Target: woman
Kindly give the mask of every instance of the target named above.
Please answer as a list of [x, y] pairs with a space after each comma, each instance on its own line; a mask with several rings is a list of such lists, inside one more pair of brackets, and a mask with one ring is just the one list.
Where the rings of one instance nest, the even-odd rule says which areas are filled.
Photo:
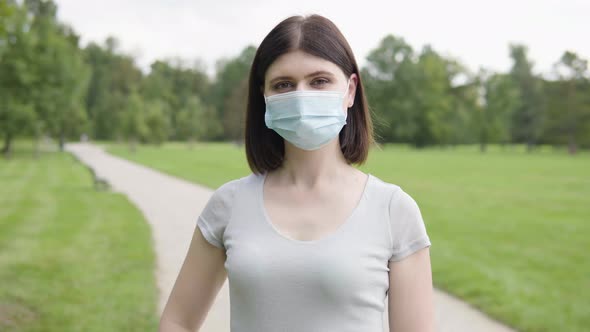
[[397, 185], [385, 182], [352, 166], [365, 162], [372, 141], [372, 125], [357, 64], [348, 43], [334, 24], [323, 16], [290, 17], [276, 26], [261, 43], [254, 58], [250, 74], [245, 136], [247, 160], [252, 171], [250, 175], [226, 183], [216, 190], [199, 217], [189, 251], [162, 316], [159, 331], [195, 331], [200, 327], [226, 277], [230, 278], [231, 332], [323, 331], [381, 332], [387, 294], [390, 331], [415, 332], [434, 331], [433, 293], [429, 249], [431, 244], [417, 203]]

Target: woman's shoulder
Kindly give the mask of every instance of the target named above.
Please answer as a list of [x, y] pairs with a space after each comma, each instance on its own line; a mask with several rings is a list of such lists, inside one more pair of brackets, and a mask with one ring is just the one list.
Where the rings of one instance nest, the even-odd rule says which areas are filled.
[[376, 194], [375, 196], [381, 198], [381, 200], [385, 200], [391, 209], [398, 208], [395, 210], [408, 210], [417, 209], [417, 203], [411, 194], [406, 191], [401, 185], [394, 182], [390, 182], [373, 175], [374, 181], [373, 189]]
[[398, 191], [402, 189], [400, 185], [396, 184], [397, 183], [387, 181], [369, 172], [369, 176], [372, 177], [373, 181], [373, 190], [378, 192], [378, 195], [381, 196], [385, 195], [386, 196], [391, 196], [397, 192]]
[[227, 198], [232, 197], [242, 189], [242, 187], [255, 185], [261, 178], [263, 175], [258, 174], [254, 173], [250, 173], [250, 174], [240, 177], [229, 180], [220, 185], [214, 192], [214, 196], [224, 197]]
[[244, 187], [255, 183], [259, 175], [250, 174], [241, 177], [226, 181], [213, 191], [206, 204], [201, 214], [201, 218], [206, 220], [210, 224], [225, 224], [231, 215], [234, 206], [235, 200], [239, 193], [242, 192]]

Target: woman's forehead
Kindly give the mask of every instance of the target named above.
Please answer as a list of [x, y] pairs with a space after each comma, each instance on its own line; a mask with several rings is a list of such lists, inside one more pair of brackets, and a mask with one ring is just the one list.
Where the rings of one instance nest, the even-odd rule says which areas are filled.
[[322, 58], [304, 52], [300, 50], [296, 50], [284, 54], [277, 58], [268, 68], [265, 76], [265, 80], [271, 80], [276, 77], [283, 76], [298, 78], [303, 78], [314, 73], [326, 72], [338, 77], [342, 77], [345, 75], [338, 66], [332, 62]]

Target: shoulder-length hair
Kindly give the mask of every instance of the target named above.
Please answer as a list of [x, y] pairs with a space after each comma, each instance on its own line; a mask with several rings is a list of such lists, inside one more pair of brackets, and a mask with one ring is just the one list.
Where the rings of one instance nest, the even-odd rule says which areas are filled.
[[284, 139], [273, 130], [266, 127], [264, 119], [265, 109], [265, 102], [263, 94], [264, 79], [267, 69], [280, 56], [293, 50], [301, 50], [307, 53], [330, 61], [338, 66], [344, 73], [348, 77], [354, 73], [358, 75], [358, 79], [353, 106], [348, 109], [347, 123], [339, 133], [340, 146], [347, 163], [363, 164], [366, 160], [370, 146], [374, 143], [373, 127], [359, 70], [351, 48], [343, 35], [333, 22], [326, 18], [319, 15], [305, 16], [292, 16], [279, 23], [264, 39], [257, 50], [250, 70], [245, 135], [245, 146], [248, 163], [253, 173], [263, 173], [280, 167], [284, 159]]

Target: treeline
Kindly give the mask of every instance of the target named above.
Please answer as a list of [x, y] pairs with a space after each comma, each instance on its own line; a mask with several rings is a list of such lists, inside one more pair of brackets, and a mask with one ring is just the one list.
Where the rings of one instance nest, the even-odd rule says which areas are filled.
[[[81, 47], [76, 31], [56, 19], [57, 5], [52, 1], [42, 0], [8, 1], [0, 1], [0, 134], [3, 138], [2, 152], [9, 156], [12, 142], [16, 137], [31, 137], [37, 140], [44, 134], [57, 139], [61, 147], [67, 139], [78, 139], [84, 132], [94, 139], [107, 140], [125, 140], [133, 148], [136, 143], [160, 143], [168, 140], [187, 141], [242, 141], [247, 91], [247, 77], [256, 48], [251, 46], [244, 49], [237, 57], [218, 60], [215, 77], [209, 78], [205, 66], [172, 59], [155, 61], [147, 74], [142, 73], [132, 57], [120, 51], [115, 38]], [[505, 74], [482, 70], [474, 73], [452, 57], [441, 55], [428, 45], [417, 52], [402, 38], [389, 35], [369, 55], [361, 74], [366, 85], [370, 107], [374, 117], [377, 137], [380, 142], [403, 142], [419, 147], [435, 145], [480, 144], [483, 152], [487, 144], [526, 144], [531, 151], [539, 143], [567, 147], [571, 153], [590, 146], [590, 81], [587, 61], [571, 51], [556, 60], [551, 80], [535, 72], [524, 45], [510, 45], [508, 54], [512, 60], [512, 69]]]
[[437, 145], [452, 145], [466, 143], [480, 143], [482, 152], [488, 143], [504, 144], [517, 143], [526, 144], [530, 151], [537, 144], [568, 145], [570, 153], [575, 153], [579, 146], [590, 147], [590, 85], [587, 61], [572, 52], [566, 52], [555, 64], [553, 73], [555, 80], [547, 80], [534, 73], [532, 61], [527, 58], [527, 48], [522, 45], [509, 45], [509, 55], [512, 60], [511, 70], [506, 73], [495, 73], [483, 70], [473, 74], [459, 62], [451, 58], [444, 57], [427, 45], [418, 53], [401, 38], [388, 35], [368, 57], [368, 64], [363, 73], [368, 82], [368, 92], [370, 103], [383, 124], [379, 131], [383, 141], [398, 141], [411, 143], [417, 146]]

